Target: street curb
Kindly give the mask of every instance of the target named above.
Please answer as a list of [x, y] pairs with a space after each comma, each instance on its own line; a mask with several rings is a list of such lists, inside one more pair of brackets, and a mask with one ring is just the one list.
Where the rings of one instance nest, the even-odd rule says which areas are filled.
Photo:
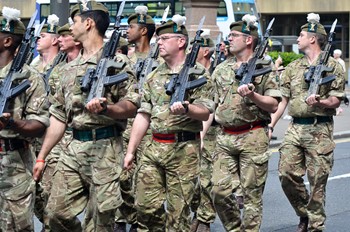
[[[350, 137], [350, 131], [342, 131], [334, 133], [333, 138], [336, 139], [340, 139]], [[284, 140], [274, 140], [276, 141], [271, 141], [269, 147], [272, 148], [276, 148], [280, 146], [283, 141]]]

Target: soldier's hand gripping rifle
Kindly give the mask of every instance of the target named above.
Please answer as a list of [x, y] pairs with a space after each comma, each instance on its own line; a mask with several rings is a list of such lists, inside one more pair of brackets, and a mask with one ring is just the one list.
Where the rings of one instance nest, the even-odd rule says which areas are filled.
[[33, 14], [27, 27], [23, 38], [19, 46], [18, 51], [14, 58], [11, 66], [9, 72], [5, 78], [0, 84], [0, 115], [1, 115], [8, 110], [7, 108], [10, 100], [21, 94], [23, 92], [30, 87], [31, 83], [27, 78], [19, 84], [14, 87], [13, 82], [16, 78], [22, 77], [22, 78], [26, 75], [22, 73], [22, 69], [27, 59], [28, 54], [30, 50], [30, 45], [32, 41], [34, 34], [35, 29], [34, 24], [36, 15], [38, 14], [36, 10], [34, 14]]
[[213, 73], [217, 65], [219, 65], [221, 62], [221, 58], [222, 52], [220, 51], [221, 41], [221, 33], [219, 33], [217, 38], [216, 43], [217, 43], [216, 46], [215, 56], [213, 62], [212, 62], [209, 70], [211, 74]]
[[315, 66], [311, 66], [308, 71], [305, 75], [305, 81], [309, 83], [308, 95], [306, 98], [312, 95], [316, 95], [316, 99], [318, 97], [319, 87], [321, 85], [325, 84], [334, 80], [336, 75], [332, 75], [324, 77], [325, 73], [328, 72], [332, 72], [334, 68], [332, 67], [327, 67], [326, 65], [328, 61], [330, 55], [330, 51], [333, 39], [335, 32], [334, 32], [337, 22], [337, 18], [333, 23], [328, 37], [328, 41], [322, 54], [318, 64]]
[[[157, 60], [158, 59], [159, 51], [159, 46], [157, 42], [156, 41], [153, 45], [152, 43], [151, 49], [146, 59], [138, 63], [136, 70], [136, 74], [138, 81], [138, 88], [140, 93], [142, 92], [144, 83], [148, 74], [154, 70], [159, 64]], [[166, 20], [169, 10], [169, 6], [167, 6], [167, 7], [164, 11], [161, 22], [161, 24], [165, 24]]]
[[180, 102], [184, 103], [187, 90], [194, 89], [207, 83], [206, 78], [202, 77], [194, 80], [190, 80], [191, 75], [195, 74], [200, 75], [204, 74], [205, 70], [203, 69], [198, 69], [195, 67], [196, 61], [200, 47], [201, 40], [200, 35], [203, 31], [202, 32], [202, 27], [205, 19], [204, 15], [199, 24], [191, 51], [186, 57], [185, 63], [179, 74], [172, 75], [170, 82], [165, 85], [167, 95], [171, 95], [170, 106], [176, 102]]
[[256, 48], [254, 52], [253, 57], [247, 62], [249, 63], [242, 63], [238, 70], [237, 70], [235, 75], [237, 79], [240, 79], [240, 85], [248, 84], [253, 83], [255, 77], [262, 75], [263, 75], [272, 71], [271, 67], [262, 68], [256, 69], [261, 65], [266, 65], [270, 63], [272, 61], [269, 61], [263, 60], [264, 55], [272, 29], [272, 26], [274, 22], [275, 18], [273, 18], [269, 23], [265, 33], [261, 42]]
[[84, 92], [89, 92], [86, 100], [86, 104], [95, 98], [99, 98], [104, 97], [105, 87], [118, 84], [128, 79], [128, 73], [121, 73], [114, 75], [108, 76], [108, 72], [112, 69], [119, 69], [124, 68], [125, 62], [116, 62], [114, 59], [117, 48], [121, 35], [120, 24], [125, 3], [125, 0], [121, 4], [119, 8], [115, 23], [113, 32], [109, 41], [105, 45], [103, 49], [102, 56], [100, 60], [95, 69], [93, 68], [89, 68], [86, 73], [81, 82], [81, 90]]

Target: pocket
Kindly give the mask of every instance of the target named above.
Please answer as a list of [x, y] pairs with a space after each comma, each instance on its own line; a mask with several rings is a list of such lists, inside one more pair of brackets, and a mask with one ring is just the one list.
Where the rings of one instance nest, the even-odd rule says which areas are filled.
[[255, 156], [251, 158], [255, 164], [261, 165], [266, 163], [266, 161], [267, 163], [270, 157], [271, 157], [272, 153], [269, 149], [268, 151], [267, 151], [264, 153], [260, 155]]

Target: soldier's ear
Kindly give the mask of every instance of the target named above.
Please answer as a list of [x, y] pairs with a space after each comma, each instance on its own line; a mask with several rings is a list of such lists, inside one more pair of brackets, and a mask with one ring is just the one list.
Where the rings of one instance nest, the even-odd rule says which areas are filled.
[[3, 46], [7, 48], [11, 47], [13, 43], [14, 42], [12, 37], [10, 36], [5, 36], [1, 38], [3, 41]]
[[147, 35], [148, 31], [147, 27], [142, 27], [141, 29], [141, 33], [143, 36]]

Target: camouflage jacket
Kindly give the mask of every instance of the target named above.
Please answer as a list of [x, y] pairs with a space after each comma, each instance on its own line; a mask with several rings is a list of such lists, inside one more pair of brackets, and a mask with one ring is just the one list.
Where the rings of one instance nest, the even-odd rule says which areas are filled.
[[[289, 98], [289, 115], [295, 117], [303, 117], [324, 116], [328, 116], [335, 115], [337, 109], [325, 109], [320, 107], [314, 106], [308, 106], [305, 102], [308, 92], [309, 84], [305, 80], [304, 75], [308, 70], [310, 66], [308, 62], [306, 57], [302, 57], [288, 65], [282, 75], [280, 83], [282, 95]], [[341, 66], [334, 58], [330, 57], [327, 66], [335, 68], [331, 73], [327, 73], [326, 75], [335, 75], [336, 79], [333, 81], [326, 84], [320, 86], [319, 93], [321, 99], [325, 99], [331, 96], [342, 98], [344, 94], [344, 88], [345, 84], [344, 73]], [[320, 57], [319, 57], [312, 66], [318, 64]]]
[[[85, 103], [88, 94], [81, 91], [81, 81], [85, 74], [88, 68], [95, 68], [102, 54], [102, 49], [89, 59], [84, 61], [81, 54], [75, 59], [64, 66], [64, 70], [62, 70], [60, 83], [51, 105], [50, 109], [50, 113], [59, 120], [66, 123], [69, 127], [82, 130], [89, 130], [112, 125], [116, 125], [122, 130], [124, 130], [126, 125], [126, 120], [117, 120], [101, 114], [93, 114], [86, 110]], [[125, 81], [117, 85], [105, 88], [105, 96], [109, 105], [123, 100], [127, 100], [139, 107], [139, 95], [133, 91], [133, 86], [135, 82], [135, 79], [130, 67], [126, 64], [127, 57], [123, 55], [120, 54], [116, 55], [116, 62], [124, 62], [124, 67], [116, 72], [127, 72], [129, 77], [128, 81]]]
[[[215, 113], [215, 120], [221, 125], [225, 127], [237, 127], [259, 120], [269, 122], [271, 114], [261, 109], [249, 99], [245, 97], [241, 97], [237, 92], [237, 88], [239, 87], [240, 80], [236, 79], [234, 70], [239, 68], [239, 65], [235, 61], [234, 57], [230, 57], [216, 68], [212, 76], [215, 83], [217, 100], [216, 98], [217, 107]], [[262, 95], [274, 97], [280, 101], [281, 99], [281, 95], [278, 84], [278, 75], [274, 72], [262, 76], [255, 77], [254, 82], [255, 89], [254, 91]]]
[[[198, 132], [202, 130], [202, 121], [195, 120], [185, 115], [174, 115], [170, 113], [169, 107], [171, 96], [166, 94], [164, 85], [170, 81], [171, 77], [174, 73], [170, 70], [166, 63], [163, 63], [148, 75], [144, 88], [144, 92], [141, 101], [141, 106], [138, 112], [146, 113], [150, 115], [151, 119], [151, 123], [150, 126], [153, 132], [158, 133], [170, 133], [180, 131], [185, 131]], [[207, 71], [204, 76], [207, 80], [206, 84], [189, 91], [186, 99], [192, 104], [198, 104], [202, 105], [212, 113], [214, 110], [214, 103], [212, 99], [213, 93], [213, 86]], [[198, 68], [204, 69], [204, 67], [198, 63], [197, 64]], [[194, 77], [198, 79], [198, 76]]]
[[[23, 70], [20, 74], [15, 77], [13, 81], [13, 86], [27, 79], [30, 81], [31, 85], [27, 90], [16, 97], [10, 101], [9, 107], [7, 112], [11, 113], [14, 120], [18, 119], [25, 120], [36, 120], [40, 122], [45, 126], [49, 126], [49, 118], [47, 96], [45, 88], [45, 84], [39, 73], [28, 65], [24, 65]], [[5, 130], [0, 131], [0, 138], [21, 138], [21, 136], [13, 131], [8, 129], [3, 129]], [[10, 69], [12, 62], [0, 70], [0, 80], [4, 80]]]

